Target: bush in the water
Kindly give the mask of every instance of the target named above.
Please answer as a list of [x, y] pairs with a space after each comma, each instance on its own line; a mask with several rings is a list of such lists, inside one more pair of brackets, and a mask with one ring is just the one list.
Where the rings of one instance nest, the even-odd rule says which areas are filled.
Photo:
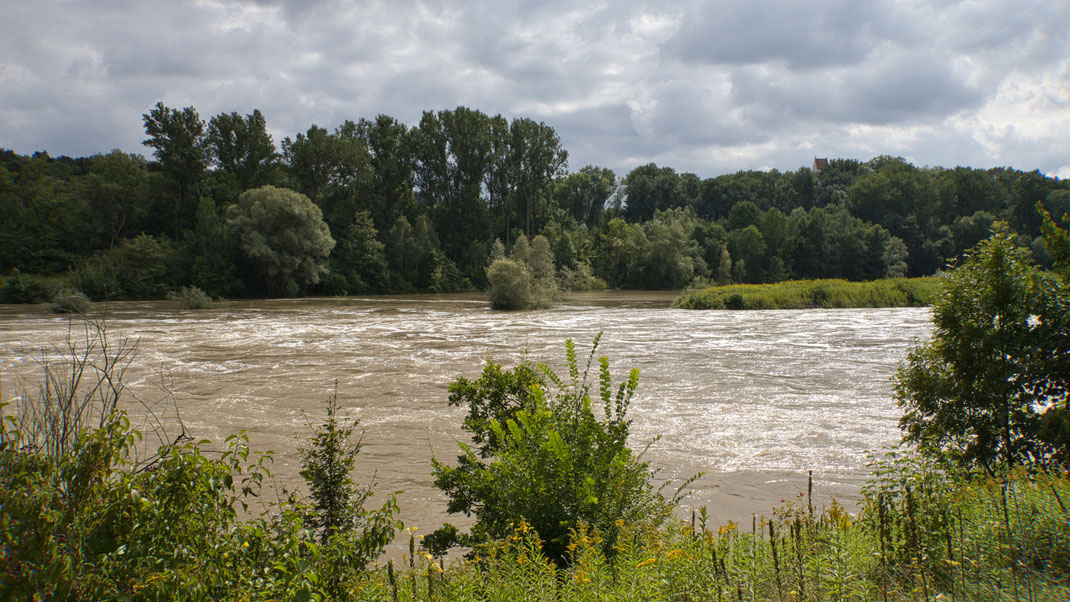
[[541, 309], [551, 307], [558, 293], [558, 285], [554, 271], [553, 256], [546, 238], [540, 234], [530, 241], [522, 235], [515, 243], [510, 258], [500, 258], [493, 261], [486, 271], [489, 286], [488, 296], [492, 309]]
[[168, 300], [175, 301], [182, 307], [188, 309], [206, 309], [210, 307], [212, 303], [211, 297], [201, 289], [195, 286], [184, 286], [176, 291], [169, 292], [167, 295]]
[[88, 298], [80, 291], [73, 289], [64, 287], [57, 290], [52, 297], [52, 311], [56, 313], [65, 313], [84, 314], [91, 309], [92, 304]]

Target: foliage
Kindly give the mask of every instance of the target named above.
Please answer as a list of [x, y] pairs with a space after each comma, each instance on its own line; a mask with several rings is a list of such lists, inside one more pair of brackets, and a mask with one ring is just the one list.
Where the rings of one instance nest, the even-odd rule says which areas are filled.
[[[545, 365], [534, 367], [524, 361], [510, 372], [488, 361], [480, 378], [473, 382], [461, 378], [450, 386], [450, 405], [466, 405], [469, 412], [464, 424], [478, 448], [462, 442], [456, 468], [433, 459], [434, 485], [449, 495], [448, 512], [475, 515], [475, 524], [466, 542], [477, 543], [506, 537], [522, 520], [540, 534], [544, 554], [558, 564], [566, 561], [570, 532], [585, 524], [609, 534], [606, 550], [612, 550], [620, 519], [630, 525], [658, 525], [680, 497], [667, 500], [650, 483], [655, 473], [628, 446], [629, 422], [625, 416], [638, 384], [638, 370], [632, 370], [627, 381], [618, 386], [614, 395], [607, 358], [599, 358], [597, 400], [592, 400], [588, 374], [600, 339], [596, 338], [582, 373], [572, 341], [566, 341], [568, 377], [564, 380]], [[602, 405], [598, 416], [594, 404]]]
[[358, 422], [341, 420], [337, 416], [338, 411], [337, 392], [326, 400], [326, 421], [316, 429], [304, 448], [300, 449], [302, 468], [301, 474], [310, 489], [311, 508], [304, 522], [316, 535], [327, 562], [326, 586], [334, 599], [342, 596], [344, 581], [361, 571], [383, 551], [384, 547], [392, 541], [396, 530], [402, 526], [394, 518], [398, 510], [395, 496], [391, 495], [380, 509], [368, 510], [364, 507], [373, 494], [372, 486], [360, 487], [353, 482], [351, 474], [361, 446], [360, 440], [354, 441], [352, 436]]
[[[73, 323], [65, 345], [41, 360], [44, 378], [37, 387], [20, 382], [14, 404], [0, 404], [0, 599], [116, 599], [360, 599], [354, 584], [394, 534], [397, 508], [392, 495], [380, 509], [367, 511], [353, 505], [353, 498], [341, 503], [353, 523], [339, 526], [323, 540], [322, 521], [311, 519], [310, 507], [294, 499], [262, 508], [269, 511], [256, 517], [255, 508], [273, 456], [251, 452], [244, 433], [227, 437], [221, 449], [212, 449], [207, 441], [192, 441], [183, 428], [172, 439], [164, 422], [151, 424], [158, 446], [153, 453], [118, 405], [125, 389], [123, 377], [137, 347], [133, 341], [110, 341], [103, 323], [84, 322], [84, 341], [80, 341]], [[317, 432], [305, 471], [316, 481], [343, 485], [319, 490], [313, 509], [332, 494], [345, 494], [349, 475], [323, 470], [322, 461], [348, 445], [346, 425]], [[357, 497], [367, 498], [371, 492], [361, 489]]]
[[192, 225], [198, 199], [197, 188], [208, 164], [209, 155], [205, 137], [205, 124], [193, 107], [186, 107], [181, 110], [166, 107], [162, 102], [158, 102], [152, 110], [142, 116], [147, 138], [142, 144], [154, 149], [153, 153], [159, 168], [166, 178], [171, 188], [163, 213], [167, 216], [172, 237], [177, 239], [182, 230]]
[[239, 238], [241, 251], [256, 268], [267, 290], [273, 295], [295, 296], [305, 286], [317, 283], [321, 274], [326, 271], [325, 261], [335, 243], [318, 207], [302, 194], [285, 189], [266, 186], [242, 193], [237, 203], [227, 210], [227, 225]]
[[428, 554], [401, 571], [380, 570], [367, 574], [360, 584], [365, 600], [595, 600], [987, 600], [1006, 599], [1063, 600], [1069, 592], [1070, 532], [1062, 502], [1070, 492], [1070, 482], [1061, 475], [1010, 473], [997, 480], [970, 478], [906, 456], [881, 462], [856, 515], [835, 502], [818, 509], [805, 497], [785, 501], [768, 516], [755, 516], [751, 525], [710, 524], [706, 507], [693, 510], [689, 521], [674, 520], [657, 530], [620, 521], [612, 553], [606, 553], [607, 532], [581, 525], [569, 535], [567, 566], [557, 566], [546, 554], [541, 536], [525, 521], [518, 522], [501, 538], [476, 547], [468, 559], [447, 564]]
[[538, 309], [551, 307], [558, 293], [558, 287], [553, 258], [547, 239], [541, 234], [530, 242], [522, 234], [514, 245], [509, 258], [503, 258], [493, 261], [486, 271], [488, 283], [488, 298], [492, 309]]
[[91, 308], [92, 304], [88, 297], [79, 290], [67, 288], [59, 288], [52, 296], [52, 303], [51, 308], [54, 313], [86, 314]]
[[939, 280], [935, 278], [920, 278], [910, 279], [900, 278], [865, 282], [850, 282], [842, 280], [805, 280], [756, 285], [723, 285], [685, 291], [673, 303], [673, 307], [688, 309], [799, 309], [808, 308], [905, 307], [929, 305], [939, 285]]
[[[1033, 170], [917, 167], [902, 158], [832, 159], [817, 173], [806, 166], [791, 172], [747, 170], [704, 179], [657, 164], [637, 166], [620, 179], [608, 168], [590, 165], [568, 174], [566, 152], [552, 126], [522, 117], [512, 119], [465, 107], [425, 113], [417, 124], [407, 125], [390, 116], [345, 121], [331, 129], [314, 125], [274, 146], [264, 114], [219, 113], [205, 123], [192, 106], [177, 110], [158, 103], [142, 117], [152, 157], [113, 152], [85, 157], [22, 156], [0, 148], [0, 274], [17, 269], [25, 278], [0, 290], [0, 298], [19, 302], [47, 299], [29, 277], [57, 278], [69, 272], [72, 285], [94, 299], [159, 298], [185, 282], [216, 296], [289, 295], [304, 292], [441, 292], [484, 288], [495, 239], [509, 248], [520, 238], [547, 237], [562, 288], [678, 289], [697, 277], [721, 283], [776, 283], [784, 280], [841, 278], [853, 281], [934, 274], [985, 237], [996, 221], [1006, 221], [1021, 233], [1018, 245], [1031, 249], [1037, 264], [1048, 267], [1053, 239], [1044, 236], [1045, 220], [1034, 208], [1041, 203], [1055, 224], [1064, 224], [1070, 207], [1070, 183]], [[299, 278], [266, 274], [265, 259], [278, 253], [250, 254], [249, 237], [225, 225], [224, 217], [245, 191], [266, 185], [284, 186], [306, 195], [319, 209], [335, 245]], [[301, 234], [294, 241], [319, 241], [321, 236]]]
[[183, 286], [177, 290], [168, 293], [167, 298], [179, 304], [179, 306], [185, 309], [207, 309], [211, 307], [212, 303], [211, 297], [201, 289], [195, 286]]
[[906, 413], [900, 423], [906, 441], [919, 444], [923, 449], [948, 454], [962, 465], [982, 467], [992, 475], [997, 467], [1067, 459], [1067, 391], [1070, 386], [1067, 352], [1070, 347], [1070, 296], [1064, 284], [1034, 269], [1024, 251], [1015, 246], [1013, 234], [1003, 229], [976, 247], [959, 267], [947, 274], [933, 305], [934, 339], [914, 349], [895, 379], [896, 399]]

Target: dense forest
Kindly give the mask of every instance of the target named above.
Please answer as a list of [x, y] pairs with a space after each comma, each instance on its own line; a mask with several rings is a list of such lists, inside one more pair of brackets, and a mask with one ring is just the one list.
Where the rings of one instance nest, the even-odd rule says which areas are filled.
[[653, 164], [638, 166], [620, 179], [611, 169], [591, 165], [569, 172], [566, 152], [552, 126], [525, 118], [509, 119], [466, 108], [424, 113], [418, 125], [407, 125], [387, 115], [343, 123], [331, 131], [315, 125], [275, 145], [262, 114], [221, 113], [205, 121], [193, 107], [177, 109], [158, 104], [142, 117], [152, 158], [120, 151], [78, 158], [0, 152], [0, 302], [46, 301], [60, 286], [81, 291], [94, 300], [159, 298], [186, 285], [223, 297], [473, 290], [485, 288], [491, 258], [549, 248], [560, 288], [680, 289], [698, 279], [719, 283], [765, 283], [800, 278], [870, 279], [933, 274], [990, 234], [993, 222], [1006, 221], [1040, 265], [1047, 265], [1038, 202], [1058, 219], [1070, 210], [1070, 184], [1032, 170], [917, 167], [901, 158], [831, 159], [819, 169], [745, 171], [706, 179]]

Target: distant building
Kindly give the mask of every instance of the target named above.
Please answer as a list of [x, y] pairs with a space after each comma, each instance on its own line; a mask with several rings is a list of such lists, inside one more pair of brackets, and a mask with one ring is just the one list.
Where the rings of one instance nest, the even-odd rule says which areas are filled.
[[815, 156], [812, 169], [816, 173], [818, 173], [828, 166], [828, 158], [818, 158]]

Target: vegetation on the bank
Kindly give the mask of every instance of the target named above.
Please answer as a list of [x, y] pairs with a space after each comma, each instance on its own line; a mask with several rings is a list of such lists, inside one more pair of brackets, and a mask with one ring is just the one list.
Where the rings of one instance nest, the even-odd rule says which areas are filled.
[[533, 366], [525, 361], [510, 371], [488, 361], [480, 378], [472, 382], [461, 377], [450, 386], [449, 404], [467, 406], [469, 413], [463, 424], [476, 446], [459, 442], [461, 453], [454, 468], [434, 458], [432, 462], [435, 485], [450, 497], [447, 511], [476, 516], [471, 533], [456, 538], [457, 529], [449, 524], [434, 533], [432, 551], [442, 553], [449, 544], [479, 545], [506, 537], [521, 518], [542, 537], [542, 553], [559, 565], [567, 564], [570, 535], [583, 526], [605, 534], [604, 553], [612, 553], [623, 521], [634, 528], [655, 527], [666, 519], [682, 494], [667, 500], [651, 483], [655, 472], [629, 446], [629, 421], [626, 415], [638, 384], [638, 370], [633, 369], [626, 380], [614, 390], [606, 357], [598, 358], [597, 397], [592, 399], [592, 368], [600, 336], [595, 339], [585, 365], [581, 367], [572, 340], [566, 342], [567, 378], [562, 378], [546, 365]]
[[[935, 335], [913, 352], [895, 380], [908, 450], [878, 458], [855, 516], [837, 504], [815, 509], [810, 496], [788, 501], [747, 525], [710, 525], [705, 507], [683, 522], [669, 518], [677, 499], [667, 500], [652, 486], [653, 471], [629, 448], [626, 412], [639, 380], [636, 371], [614, 389], [605, 358], [598, 358], [597, 396], [589, 380], [595, 349], [581, 370], [574, 346], [566, 344], [567, 378], [524, 361], [510, 372], [489, 361], [478, 380], [459, 379], [450, 388], [450, 404], [468, 406], [464, 427], [472, 436], [455, 466], [433, 461], [434, 481], [450, 497], [449, 509], [476, 515], [470, 534], [445, 526], [418, 543], [410, 529], [408, 552], [400, 563], [372, 564], [401, 527], [394, 496], [369, 510], [371, 487], [357, 487], [348, 476], [359, 451], [352, 424], [338, 418], [337, 397], [329, 398], [326, 417], [301, 454], [310, 497], [270, 501], [260, 497], [271, 455], [250, 452], [243, 435], [229, 437], [221, 451], [156, 428], [160, 446], [149, 456], [118, 405], [133, 347], [128, 341], [112, 342], [90, 324], [81, 348], [69, 339], [66, 359], [45, 365], [40, 387], [22, 387], [17, 398], [0, 406], [0, 598], [82, 599], [507, 600], [797, 600], [1066, 599], [1070, 591], [1070, 482], [1067, 477], [1070, 373], [1070, 238], [1062, 221], [1041, 213], [1057, 276], [1038, 270], [1005, 229], [980, 245], [941, 284], [934, 301]], [[465, 557], [447, 564], [441, 554], [456, 542], [469, 546]]]
[[673, 303], [673, 307], [688, 309], [786, 309], [884, 307], [908, 307], [929, 305], [939, 285], [939, 279], [934, 277], [924, 278], [898, 278], [864, 282], [851, 282], [839, 279], [787, 281], [774, 284], [717, 286], [685, 291]]
[[620, 601], [657, 600], [881, 601], [886, 600], [1063, 600], [1070, 595], [1070, 515], [1061, 503], [1070, 498], [1070, 479], [1044, 474], [1011, 473], [998, 478], [975, 478], [911, 458], [901, 458], [880, 469], [855, 516], [836, 504], [815, 509], [806, 497], [786, 501], [766, 516], [756, 516], [750, 524], [709, 525], [705, 507], [696, 511], [690, 520], [674, 521], [659, 529], [617, 522], [615, 541], [610, 545], [606, 532], [582, 527], [570, 533], [565, 567], [559, 566], [546, 556], [544, 542], [526, 522], [518, 522], [505, 537], [481, 546], [468, 559], [447, 566], [432, 556], [419, 557], [414, 564], [367, 573], [352, 584], [354, 595], [366, 600], [518, 600]]
[[[721, 284], [752, 284], [811, 279], [868, 280], [932, 275], [989, 234], [994, 221], [1006, 221], [1040, 266], [1051, 262], [1034, 206], [1040, 201], [1058, 222], [1070, 207], [1070, 183], [1033, 171], [914, 166], [901, 158], [833, 159], [821, 170], [747, 171], [704, 179], [652, 164], [638, 166], [620, 178], [609, 169], [589, 165], [569, 173], [566, 152], [552, 126], [525, 118], [509, 119], [462, 107], [423, 114], [418, 123], [406, 125], [387, 115], [344, 122], [332, 130], [315, 125], [276, 144], [261, 113], [221, 113], [204, 121], [193, 107], [171, 108], [159, 103], [142, 116], [151, 158], [117, 151], [86, 157], [25, 156], [0, 149], [0, 302], [48, 302], [61, 287], [78, 290], [92, 300], [157, 299], [184, 286], [196, 286], [213, 297], [430, 291], [484, 290], [497, 274], [512, 284], [525, 280], [517, 265], [487, 269], [499, 257], [513, 258], [515, 246], [543, 235], [549, 245], [556, 288], [682, 289], [698, 278]], [[545, 304], [546, 295], [537, 290], [529, 307]]]
[[[941, 456], [992, 475], [1011, 466], [1070, 466], [1070, 284], [1066, 279], [1034, 269], [1026, 253], [1014, 245], [1012, 234], [1002, 229], [972, 250], [964, 264], [946, 276], [933, 306], [933, 340], [913, 350], [895, 381], [896, 397], [905, 413], [901, 421], [906, 441]], [[1065, 258], [1067, 239], [1053, 239], [1048, 242]], [[1060, 262], [1057, 266], [1064, 275], [1068, 265]]]

